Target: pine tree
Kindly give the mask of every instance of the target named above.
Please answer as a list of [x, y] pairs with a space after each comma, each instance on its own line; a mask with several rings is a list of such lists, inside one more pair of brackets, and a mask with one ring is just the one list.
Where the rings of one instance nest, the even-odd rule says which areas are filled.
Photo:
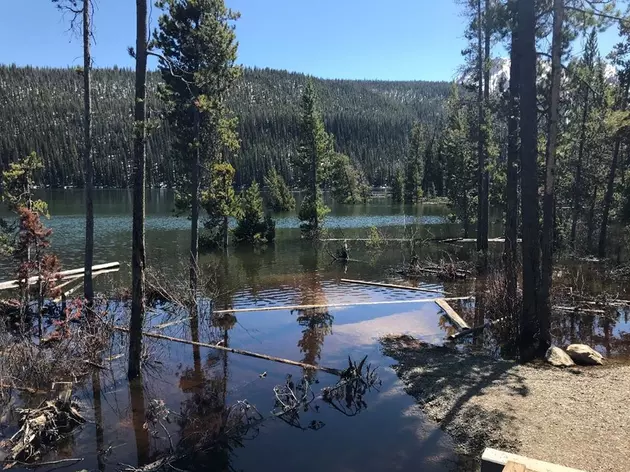
[[300, 141], [298, 152], [293, 161], [297, 183], [306, 191], [299, 212], [299, 217], [303, 236], [309, 239], [315, 239], [319, 237], [322, 227], [324, 217], [329, 210], [324, 204], [320, 186], [323, 179], [323, 171], [328, 165], [332, 151], [332, 140], [326, 132], [312, 81], [309, 81], [304, 90], [301, 103], [302, 117], [300, 128]]
[[[155, 35], [156, 46], [163, 51], [159, 67], [164, 84], [162, 96], [167, 105], [167, 116], [174, 132], [176, 141], [174, 148], [175, 154], [181, 158], [180, 165], [182, 180], [179, 184], [180, 191], [190, 203], [191, 213], [190, 278], [191, 289], [195, 291], [197, 286], [199, 201], [201, 185], [204, 177], [202, 173], [206, 163], [218, 163], [226, 161], [225, 153], [234, 151], [239, 147], [235, 132], [236, 122], [230, 115], [226, 102], [227, 94], [241, 73], [240, 68], [235, 65], [238, 44], [236, 40], [233, 23], [240, 16], [226, 7], [223, 0], [198, 0], [194, 2], [179, 0], [160, 0], [157, 5], [166, 13], [159, 18], [160, 29]], [[227, 231], [222, 244], [227, 245]]]
[[424, 153], [423, 130], [421, 124], [417, 123], [412, 127], [410, 139], [408, 156], [406, 166], [404, 193], [404, 199], [405, 203], [417, 203], [422, 196], [422, 182], [424, 175]]
[[447, 124], [442, 137], [442, 148], [446, 163], [446, 185], [449, 202], [453, 215], [462, 222], [464, 237], [468, 237], [472, 222], [475, 222], [476, 188], [475, 172], [476, 166], [470, 122], [471, 110], [460, 97], [459, 84], [453, 83], [451, 90], [451, 94], [447, 102]]
[[295, 200], [288, 186], [280, 174], [272, 166], [269, 170], [265, 178], [265, 184], [267, 187], [267, 198], [269, 207], [276, 212], [286, 212], [295, 208]]
[[239, 202], [239, 216], [237, 220], [237, 225], [234, 231], [234, 243], [239, 244], [247, 243], [254, 246], [264, 244], [271, 243], [275, 237], [275, 223], [269, 218], [265, 218], [263, 206], [263, 202], [258, 183], [254, 182], [249, 188], [240, 195]]
[[399, 167], [394, 174], [391, 183], [391, 194], [392, 202], [396, 204], [403, 202], [404, 184], [404, 175], [401, 169]]
[[225, 248], [228, 243], [228, 236], [229, 232], [228, 227], [230, 217], [237, 217], [239, 213], [238, 199], [233, 187], [235, 173], [235, 169], [228, 163], [217, 163], [212, 166], [211, 171], [210, 186], [205, 190], [201, 192], [201, 204], [207, 214], [207, 218], [204, 224], [204, 229], [200, 238], [200, 247], [205, 250], [214, 249], [221, 247]]
[[333, 197], [337, 202], [347, 204], [355, 204], [365, 202], [369, 196], [369, 187], [362, 172], [353, 165], [350, 159], [347, 155], [335, 152], [331, 158], [331, 162], [328, 181], [328, 185], [332, 190]]

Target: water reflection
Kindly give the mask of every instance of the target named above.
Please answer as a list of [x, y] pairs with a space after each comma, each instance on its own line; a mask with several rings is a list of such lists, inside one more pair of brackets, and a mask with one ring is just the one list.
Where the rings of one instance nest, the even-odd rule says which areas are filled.
[[[332, 333], [332, 326], [334, 318], [327, 308], [311, 308], [297, 311], [297, 322], [302, 328], [302, 336], [297, 345], [303, 355], [302, 362], [316, 366], [320, 359], [325, 337]], [[299, 288], [299, 305], [327, 305], [327, 298], [318, 272], [319, 254], [318, 247], [311, 251], [302, 251], [299, 261], [304, 273], [312, 275], [303, 278], [302, 284]], [[304, 374], [310, 380], [315, 380], [317, 371], [312, 370], [305, 370]]]
[[129, 392], [132, 417], [132, 423], [135, 436], [136, 452], [136, 463], [138, 467], [142, 467], [150, 462], [150, 443], [149, 432], [145, 425], [145, 392], [142, 374], [135, 379], [129, 382]]

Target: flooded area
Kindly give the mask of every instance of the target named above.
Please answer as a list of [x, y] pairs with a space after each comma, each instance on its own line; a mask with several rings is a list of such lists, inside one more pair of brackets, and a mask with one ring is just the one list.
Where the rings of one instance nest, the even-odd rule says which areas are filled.
[[[53, 452], [41, 459], [48, 461], [76, 458], [82, 461], [54, 463], [40, 470], [135, 470], [151, 463], [171, 450], [218, 438], [211, 448], [203, 448], [203, 461], [198, 454], [174, 465], [174, 470], [303, 471], [446, 471], [462, 469], [452, 439], [424, 414], [393, 369], [395, 360], [383, 354], [383, 335], [404, 334], [438, 346], [455, 331], [436, 303], [419, 303], [412, 300], [440, 297], [438, 293], [363, 286], [341, 282], [341, 278], [403, 283], [393, 269], [412, 255], [408, 247], [392, 244], [378, 250], [368, 250], [363, 243], [350, 244], [351, 257], [357, 260], [345, 266], [332, 261], [327, 248], [299, 240], [298, 218], [290, 214], [278, 218], [277, 242], [265, 250], [230, 250], [228, 254], [206, 254], [201, 257], [201, 274], [219, 287], [219, 294], [211, 302], [216, 309], [254, 309], [220, 319], [208, 317], [209, 305], [203, 305], [198, 320], [172, 318], [159, 306], [148, 313], [146, 330], [173, 337], [244, 350], [341, 370], [365, 357], [378, 376], [378, 382], [359, 392], [347, 391], [331, 398], [322, 392], [340, 380], [334, 375], [204, 347], [146, 338], [143, 380], [130, 385], [126, 379], [126, 342], [123, 333], [116, 333], [109, 353], [103, 354], [102, 365], [77, 383], [74, 393], [88, 422], [79, 428]], [[459, 236], [460, 228], [448, 220], [448, 210], [443, 204], [393, 208], [387, 200], [379, 198], [369, 205], [333, 206], [328, 222], [331, 238], [365, 238], [373, 225], [389, 238], [421, 233], [427, 238]], [[97, 195], [95, 263], [121, 261], [121, 272], [96, 279], [97, 290], [108, 292], [129, 283], [131, 216], [130, 193], [105, 190]], [[166, 277], [177, 278], [186, 273], [189, 220], [172, 216], [172, 195], [164, 191], [151, 191], [147, 219], [148, 265]], [[553, 332], [559, 345], [585, 341], [607, 357], [630, 359], [630, 325], [628, 311], [616, 308], [605, 316], [568, 314], [554, 319]], [[66, 269], [82, 266], [83, 223], [80, 191], [48, 192], [54, 247]], [[275, 415], [278, 405], [274, 387], [301, 384], [303, 377], [314, 400], [288, 417]], [[11, 397], [3, 395], [2, 439], [10, 438], [17, 428], [15, 415], [9, 413], [11, 405], [36, 405], [42, 399], [14, 390]], [[444, 282], [428, 277], [415, 282], [453, 297], [470, 295], [483, 288], [473, 281]], [[428, 244], [415, 249], [421, 258], [467, 258], [474, 247]], [[483, 313], [476, 313], [472, 300], [451, 304], [472, 327], [484, 323]], [[367, 304], [303, 310], [261, 310], [266, 307], [301, 305], [332, 305], [354, 302]], [[476, 335], [461, 348], [486, 348], [492, 341]], [[605, 287], [620, 298], [630, 298], [621, 280]], [[500, 236], [500, 224], [492, 225], [490, 236]], [[597, 284], [586, 275], [584, 283]]]

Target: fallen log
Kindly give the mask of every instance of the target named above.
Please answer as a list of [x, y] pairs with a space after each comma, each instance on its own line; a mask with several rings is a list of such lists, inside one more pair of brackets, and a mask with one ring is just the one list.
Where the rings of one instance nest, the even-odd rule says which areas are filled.
[[[227, 347], [220, 345], [191, 341], [183, 339], [150, 332], [142, 332], [142, 335], [147, 337], [175, 342], [190, 345], [209, 348], [218, 350], [271, 361], [300, 367], [304, 369], [317, 370], [340, 376], [342, 372], [341, 370], [327, 367], [310, 364], [277, 357], [240, 349]], [[128, 333], [130, 329], [118, 326], [113, 326], [114, 329], [120, 331]]]
[[[107, 263], [92, 266], [93, 276], [95, 272], [101, 273], [105, 273], [104, 271], [108, 269], [119, 269], [120, 263], [118, 262], [113, 262]], [[54, 276], [63, 280], [71, 276], [84, 274], [84, 268], [78, 268], [58, 272], [58, 273]], [[19, 280], [9, 280], [11, 281], [0, 282], [0, 290], [13, 289], [18, 288]], [[28, 279], [28, 285], [34, 285], [40, 280], [39, 276], [33, 276]]]
[[553, 306], [552, 309], [560, 311], [571, 312], [582, 312], [600, 314], [605, 314], [606, 312], [605, 310], [599, 309], [594, 309], [584, 308], [577, 306], [574, 307], [570, 306]]
[[347, 279], [340, 279], [340, 282], [373, 286], [397, 289], [401, 289], [417, 291], [437, 293], [440, 294], [446, 294], [449, 293], [442, 290], [438, 290], [420, 287], [382, 283], [368, 281]]
[[[424, 303], [434, 303], [439, 298], [424, 298], [422, 299], [400, 300], [391, 300], [367, 302], [337, 303], [322, 304], [302, 305], [274, 306], [268, 307], [257, 307], [237, 309], [231, 309], [217, 310], [213, 311], [214, 314], [237, 313], [268, 311], [278, 311], [287, 310], [289, 311], [322, 308], [334, 308], [339, 307], [362, 306], [378, 305], [397, 304]], [[440, 298], [447, 301], [466, 300], [473, 298], [472, 296], [467, 296], [461, 297]]]
[[446, 315], [450, 320], [452, 324], [456, 326], [457, 329], [461, 331], [470, 329], [470, 327], [460, 316], [449, 304], [445, 299], [437, 299], [436, 303], [446, 314]]

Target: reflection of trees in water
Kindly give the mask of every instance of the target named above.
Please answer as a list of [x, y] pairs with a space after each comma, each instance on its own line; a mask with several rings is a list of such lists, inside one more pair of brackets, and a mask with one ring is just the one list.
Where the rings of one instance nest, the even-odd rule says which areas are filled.
[[[298, 324], [304, 328], [302, 331], [302, 337], [297, 344], [300, 350], [304, 355], [302, 362], [309, 364], [316, 364], [321, 358], [322, 349], [325, 337], [332, 333], [332, 325], [334, 317], [330, 315], [327, 309], [309, 309], [305, 310], [299, 310], [299, 314], [297, 317]], [[314, 373], [310, 369], [308, 373]]]
[[[332, 333], [332, 325], [334, 318], [326, 308], [315, 308], [313, 309], [297, 310], [298, 314], [297, 319], [299, 325], [303, 327], [302, 336], [297, 345], [300, 350], [304, 355], [302, 362], [309, 364], [317, 364], [320, 359], [325, 337]], [[299, 261], [304, 273], [298, 290], [300, 291], [299, 300], [300, 305], [324, 305], [328, 302], [318, 273], [319, 259], [319, 253], [315, 247], [308, 247], [300, 253]], [[310, 379], [315, 378], [316, 372], [308, 369], [304, 374]]]

